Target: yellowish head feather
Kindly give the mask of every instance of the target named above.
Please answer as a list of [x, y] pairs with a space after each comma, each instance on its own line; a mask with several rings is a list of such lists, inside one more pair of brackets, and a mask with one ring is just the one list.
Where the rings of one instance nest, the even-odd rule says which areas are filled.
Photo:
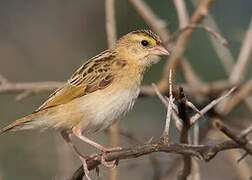
[[151, 31], [149, 30], [137, 30], [129, 33], [122, 37], [117, 43], [115, 50], [119, 56], [123, 59], [127, 60], [129, 63], [136, 64], [139, 68], [144, 69], [148, 67], [152, 64], [158, 62], [157, 59], [159, 59], [158, 56], [153, 55], [151, 50], [157, 46], [161, 45], [162, 43], [160, 37]]
[[143, 39], [143, 38], [149, 42], [151, 43], [151, 45], [155, 46], [162, 43], [162, 41], [158, 35], [157, 35], [153, 32], [149, 30], [135, 30], [137, 31], [133, 31], [130, 33], [128, 34], [132, 34], [136, 35], [136, 38]]

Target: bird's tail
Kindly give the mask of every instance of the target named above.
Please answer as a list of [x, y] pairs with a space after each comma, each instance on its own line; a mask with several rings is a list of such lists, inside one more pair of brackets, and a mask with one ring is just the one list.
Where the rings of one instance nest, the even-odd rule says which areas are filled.
[[12, 123], [1, 129], [0, 130], [0, 135], [6, 132], [11, 131], [27, 130], [37, 128], [39, 124], [35, 122], [37, 118], [35, 114], [31, 114], [29, 115], [28, 115], [15, 121]]

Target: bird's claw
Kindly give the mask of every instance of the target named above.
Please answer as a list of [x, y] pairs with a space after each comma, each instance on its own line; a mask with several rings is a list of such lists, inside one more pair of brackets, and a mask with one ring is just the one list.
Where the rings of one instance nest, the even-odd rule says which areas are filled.
[[114, 168], [118, 165], [118, 160], [114, 160], [109, 162], [106, 161], [106, 153], [103, 153], [101, 157], [101, 164], [106, 167], [109, 168], [113, 169]]
[[122, 147], [115, 147], [107, 148], [103, 147], [105, 148], [101, 149], [102, 153], [101, 160], [101, 164], [106, 167], [109, 168], [115, 168], [118, 164], [118, 160], [114, 160], [110, 162], [107, 162], [106, 159], [106, 153], [119, 151], [122, 150]]

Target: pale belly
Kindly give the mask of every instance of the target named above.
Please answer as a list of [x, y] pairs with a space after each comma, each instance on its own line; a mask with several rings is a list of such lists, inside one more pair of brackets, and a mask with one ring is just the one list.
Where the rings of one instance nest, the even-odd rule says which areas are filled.
[[66, 129], [70, 129], [74, 127], [77, 127], [83, 131], [83, 133], [92, 132], [98, 131], [106, 128], [112, 124], [132, 108], [139, 94], [140, 90], [140, 83], [141, 77], [136, 81], [134, 77], [127, 81], [121, 80], [107, 87], [105, 89], [99, 90], [75, 99], [65, 104], [56, 107], [51, 109], [46, 114], [46, 116], [39, 118], [42, 126], [45, 128]]
[[80, 115], [80, 121], [78, 125], [84, 132], [92, 132], [104, 129], [108, 127], [121, 117], [123, 115], [129, 111], [133, 106], [138, 95], [140, 90], [139, 89], [135, 90], [123, 89], [125, 90], [112, 90], [109, 88], [102, 91], [98, 91], [90, 94], [78, 99], [78, 104], [80, 108], [76, 113]]

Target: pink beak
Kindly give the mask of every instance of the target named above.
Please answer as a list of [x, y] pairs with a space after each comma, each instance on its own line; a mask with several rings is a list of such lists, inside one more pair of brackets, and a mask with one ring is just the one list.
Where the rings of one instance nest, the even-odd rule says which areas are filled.
[[169, 51], [163, 46], [165, 45], [160, 44], [150, 49], [150, 54], [160, 56], [166, 56], [170, 55]]

